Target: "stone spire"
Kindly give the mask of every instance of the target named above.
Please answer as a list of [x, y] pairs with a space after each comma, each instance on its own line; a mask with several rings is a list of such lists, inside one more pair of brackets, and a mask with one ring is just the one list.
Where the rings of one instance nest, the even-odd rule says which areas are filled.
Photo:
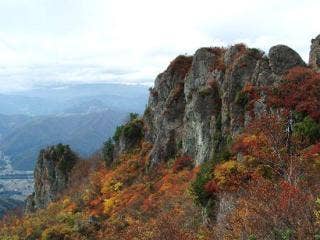
[[309, 65], [315, 70], [319, 72], [320, 72], [320, 36], [319, 34], [316, 38], [311, 40], [311, 46], [309, 58]]

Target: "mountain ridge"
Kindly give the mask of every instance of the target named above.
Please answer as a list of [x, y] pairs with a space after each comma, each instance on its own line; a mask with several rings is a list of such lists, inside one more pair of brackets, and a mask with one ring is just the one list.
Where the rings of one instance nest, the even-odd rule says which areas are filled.
[[[192, 56], [179, 56], [171, 62], [165, 71], [157, 76], [154, 87], [150, 89], [149, 103], [142, 117], [132, 114], [125, 124], [117, 128], [112, 138], [105, 142], [102, 152], [102, 159], [98, 157], [75, 165], [70, 172], [68, 186], [56, 194], [61, 196], [51, 202], [41, 210], [28, 214], [22, 218], [12, 217], [11, 224], [3, 223], [2, 236], [24, 236], [43, 239], [165, 239], [239, 239], [243, 240], [264, 239], [318, 239], [320, 230], [319, 198], [320, 190], [319, 162], [320, 152], [320, 76], [317, 65], [307, 66], [294, 50], [284, 45], [277, 45], [271, 48], [268, 55], [257, 49], [247, 47], [242, 43], [226, 48], [201, 48]], [[49, 184], [43, 189], [51, 188], [45, 173], [37, 179]], [[320, 44], [311, 48], [311, 56]], [[41, 158], [36, 168], [41, 166]]]

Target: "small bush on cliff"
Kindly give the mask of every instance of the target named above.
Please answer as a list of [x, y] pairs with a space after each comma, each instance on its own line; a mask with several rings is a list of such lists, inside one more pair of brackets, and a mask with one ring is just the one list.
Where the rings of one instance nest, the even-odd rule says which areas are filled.
[[118, 142], [120, 138], [122, 131], [124, 127], [124, 125], [120, 125], [122, 126], [117, 126], [116, 130], [114, 134], [113, 139], [115, 142]]
[[143, 125], [142, 121], [138, 119], [133, 119], [135, 120], [131, 121], [124, 126], [122, 130], [123, 134], [126, 138], [134, 140], [135, 139], [139, 139], [143, 137]]
[[203, 208], [205, 210], [207, 217], [211, 217], [213, 212], [213, 208], [215, 207], [216, 200], [216, 196], [214, 192], [210, 190], [212, 190], [212, 184], [209, 184], [210, 182], [213, 178], [213, 170], [214, 162], [212, 161], [208, 161], [210, 162], [203, 163], [200, 168], [200, 170], [197, 175], [195, 179], [191, 184], [190, 191], [195, 203], [199, 206]]
[[137, 140], [142, 138], [143, 136], [143, 122], [138, 117], [140, 116], [136, 113], [130, 113], [129, 116], [129, 121], [125, 124], [117, 127], [113, 137], [114, 142], [119, 142], [120, 138], [122, 135], [126, 138], [132, 140]]
[[58, 166], [59, 170], [65, 173], [70, 172], [73, 167], [77, 161], [78, 157], [77, 156], [71, 149], [69, 145], [64, 145], [60, 143], [60, 144], [57, 145], [52, 147], [51, 149], [56, 161], [58, 162]]
[[111, 138], [110, 138], [104, 143], [102, 151], [102, 156], [106, 166], [110, 166], [113, 161], [114, 146], [113, 142]]
[[314, 143], [318, 140], [320, 139], [320, 124], [316, 123], [313, 119], [308, 116], [306, 116], [301, 120], [294, 124], [294, 132], [299, 136], [309, 141], [309, 142]]

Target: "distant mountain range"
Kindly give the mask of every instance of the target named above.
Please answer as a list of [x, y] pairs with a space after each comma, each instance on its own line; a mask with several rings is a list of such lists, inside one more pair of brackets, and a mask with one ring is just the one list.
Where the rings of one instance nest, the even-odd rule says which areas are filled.
[[68, 112], [68, 110], [81, 105], [90, 106], [91, 103], [100, 107], [98, 108], [106, 108], [126, 112], [134, 111], [135, 112], [142, 112], [146, 104], [148, 92], [146, 86], [140, 85], [103, 84], [79, 84], [77, 85], [65, 85], [42, 87], [22, 92], [18, 92], [10, 94], [0, 94], [0, 114], [13, 115], [50, 115]]
[[134, 112], [141, 113], [146, 105], [148, 92], [146, 86], [111, 84], [82, 84], [78, 85], [72, 85], [48, 87], [44, 87], [28, 91], [16, 93], [10, 95], [0, 94], [0, 150], [12, 159], [12, 165], [14, 169], [23, 170], [33, 170], [34, 164], [36, 160], [39, 150], [49, 145], [60, 143], [68, 144], [77, 152], [82, 156], [87, 156], [98, 150], [106, 139], [112, 135], [117, 125], [121, 124], [126, 118], [130, 112]]
[[16, 123], [16, 127], [9, 130], [7, 134], [3, 136], [0, 142], [0, 149], [7, 155], [11, 157], [14, 169], [25, 170], [29, 170], [33, 169], [35, 160], [40, 149], [52, 144], [63, 143], [71, 145], [74, 150], [83, 156], [87, 156], [98, 150], [107, 137], [112, 135], [115, 128], [124, 121], [127, 114], [124, 112], [118, 112], [109, 110], [86, 113], [78, 113], [26, 118], [25, 124]]

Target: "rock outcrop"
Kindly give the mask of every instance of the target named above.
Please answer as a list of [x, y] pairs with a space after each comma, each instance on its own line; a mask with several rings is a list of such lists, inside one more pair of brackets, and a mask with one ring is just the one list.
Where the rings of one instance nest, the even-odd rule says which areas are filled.
[[270, 64], [270, 66], [272, 71], [276, 74], [283, 74], [289, 69], [296, 66], [306, 66], [300, 55], [290, 48], [284, 45], [277, 45], [270, 48], [269, 54]]
[[144, 117], [144, 122], [146, 130], [146, 137], [154, 146], [150, 156], [152, 165], [160, 161], [169, 159], [179, 153], [188, 155], [194, 159], [196, 165], [223, 154], [232, 138], [243, 130], [252, 114], [260, 114], [266, 109], [262, 98], [253, 103], [253, 109], [249, 109], [247, 96], [243, 93], [243, 89], [249, 85], [262, 86], [271, 84], [279, 80], [286, 71], [295, 66], [307, 66], [300, 56], [292, 49], [283, 45], [278, 45], [271, 48], [268, 56], [258, 49], [247, 48], [244, 44], [237, 44], [226, 49], [222, 48], [201, 48], [192, 56], [179, 56], [171, 63], [167, 69], [156, 78], [154, 87], [150, 91], [149, 101]]
[[59, 144], [40, 151], [39, 155], [34, 172], [34, 193], [27, 198], [26, 205], [26, 212], [32, 212], [37, 209], [45, 208], [49, 203], [58, 199], [60, 194], [66, 189], [69, 183], [69, 179], [71, 171], [73, 167], [76, 163], [78, 158], [68, 145]]
[[309, 58], [309, 65], [315, 70], [319, 72], [320, 72], [320, 35], [319, 35], [314, 39], [312, 39], [311, 44], [311, 48]]

